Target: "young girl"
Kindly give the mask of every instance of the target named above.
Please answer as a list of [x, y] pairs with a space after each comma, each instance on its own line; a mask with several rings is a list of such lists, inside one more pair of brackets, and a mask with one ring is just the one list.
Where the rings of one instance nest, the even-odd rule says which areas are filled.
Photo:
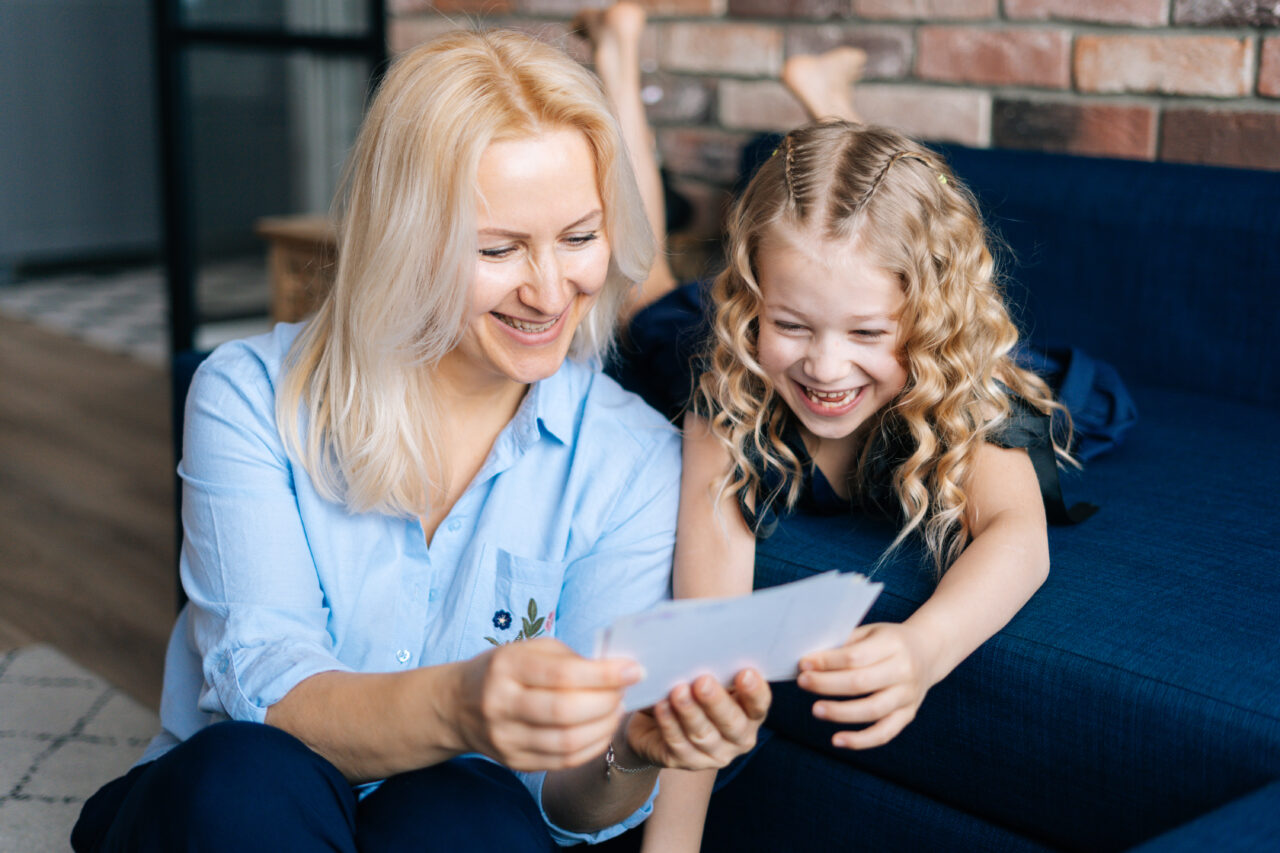
[[[800, 660], [798, 685], [816, 696], [813, 715], [841, 725], [833, 745], [858, 750], [885, 744], [911, 722], [930, 688], [1009, 621], [1044, 581], [1049, 565], [1045, 512], [1032, 456], [1054, 458], [1047, 417], [1058, 407], [1044, 381], [1015, 365], [1010, 354], [1019, 337], [1003, 303], [976, 202], [936, 154], [892, 129], [854, 123], [848, 86], [857, 75], [861, 59], [847, 52], [789, 63], [784, 79], [815, 117], [834, 115], [792, 131], [754, 176], [730, 213], [727, 266], [710, 291], [713, 337], [684, 425], [683, 470], [674, 580], [676, 596], [726, 596], [752, 591], [755, 543], [800, 503], [846, 506], [851, 513], [894, 516], [901, 524], [891, 549], [913, 535], [921, 537], [940, 577], [934, 594], [903, 624], [863, 624], [839, 647]], [[646, 850], [696, 849], [713, 774], [679, 774], [667, 779], [645, 836]], [[626, 95], [601, 72], [615, 101]], [[648, 141], [630, 138], [633, 151]]]

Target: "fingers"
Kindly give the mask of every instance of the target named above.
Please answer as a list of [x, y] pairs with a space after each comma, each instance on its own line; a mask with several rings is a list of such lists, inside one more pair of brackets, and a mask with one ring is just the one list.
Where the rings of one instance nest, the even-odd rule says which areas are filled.
[[737, 701], [749, 719], [762, 722], [767, 715], [771, 703], [772, 695], [768, 682], [755, 670], [745, 670], [737, 675], [734, 682], [734, 694]]
[[903, 658], [893, 657], [865, 667], [855, 668], [841, 668], [828, 671], [814, 670], [803, 672], [797, 677], [797, 683], [802, 689], [822, 695], [847, 696], [860, 696], [911, 680], [910, 663]]
[[866, 749], [884, 745], [898, 735], [914, 718], [915, 708], [902, 708], [884, 717], [873, 725], [861, 730], [837, 732], [832, 738], [833, 746], [850, 749]]
[[504, 646], [495, 653], [506, 670], [521, 683], [529, 687], [561, 690], [586, 689], [620, 690], [639, 681], [644, 671], [633, 661], [623, 658], [596, 660], [581, 657], [562, 643], [553, 639], [541, 638], [535, 640]]
[[813, 653], [801, 659], [800, 664], [801, 671], [819, 671], [869, 666], [893, 655], [901, 648], [901, 644], [891, 632], [878, 631], [879, 624], [862, 625], [854, 630], [844, 644], [835, 648]]
[[510, 744], [508, 765], [514, 769], [533, 770], [548, 770], [577, 766], [602, 755], [618, 728], [622, 715], [620, 708], [618, 712], [594, 721], [570, 727], [552, 726], [535, 726], [519, 723], [512, 724], [501, 739]]

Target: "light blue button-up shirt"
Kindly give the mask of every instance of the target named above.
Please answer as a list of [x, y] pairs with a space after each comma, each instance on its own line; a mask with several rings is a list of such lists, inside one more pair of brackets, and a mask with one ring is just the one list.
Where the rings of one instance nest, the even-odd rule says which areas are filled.
[[[596, 631], [622, 615], [647, 608], [668, 594], [679, 490], [680, 454], [678, 433], [646, 404], [597, 371], [567, 360], [555, 375], [532, 386], [475, 478], [427, 544], [420, 521], [372, 513], [355, 514], [318, 496], [306, 471], [289, 461], [275, 425], [275, 388], [297, 325], [280, 325], [272, 333], [219, 347], [195, 374], [186, 405], [182, 507], [185, 538], [181, 554], [182, 581], [190, 601], [180, 614], [169, 644], [161, 709], [163, 731], [143, 758], [149, 760], [219, 719], [264, 721], [267, 709], [306, 677], [325, 671], [392, 672], [466, 659], [521, 636], [553, 636], [589, 656]], [[569, 833], [546, 821], [560, 844], [603, 840], [642, 821], [651, 809], [651, 801], [620, 825], [593, 834]], [[540, 805], [543, 773], [519, 774]]]

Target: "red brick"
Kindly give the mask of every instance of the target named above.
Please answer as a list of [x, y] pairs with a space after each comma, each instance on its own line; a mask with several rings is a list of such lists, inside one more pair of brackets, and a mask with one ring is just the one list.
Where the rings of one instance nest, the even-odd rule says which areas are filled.
[[649, 14], [653, 16], [723, 16], [727, 10], [727, 0], [633, 0], [647, 9]]
[[1011, 19], [1055, 20], [1142, 26], [1159, 26], [1167, 23], [1169, 19], [1169, 0], [1004, 0], [1005, 15]]
[[733, 17], [756, 17], [821, 20], [848, 16], [850, 11], [850, 0], [729, 0], [728, 7], [729, 15]]
[[866, 84], [855, 89], [855, 105], [862, 117], [869, 122], [889, 125], [920, 139], [954, 142], [973, 147], [985, 147], [990, 144], [991, 96], [989, 92], [949, 87], [932, 87], [912, 85]]
[[1271, 0], [1175, 0], [1174, 11], [1174, 24], [1271, 27], [1280, 26], [1280, 7]]
[[667, 70], [751, 76], [777, 76], [781, 69], [783, 45], [782, 33], [778, 28], [765, 25], [741, 23], [675, 23], [662, 26], [659, 37], [659, 51], [663, 68]]
[[650, 122], [706, 123], [711, 117], [711, 109], [715, 98], [716, 82], [707, 78], [682, 76], [663, 73], [644, 75], [642, 82], [642, 97], [645, 102]]
[[854, 11], [860, 17], [871, 19], [917, 20], [931, 21], [942, 20], [967, 20], [991, 18], [996, 16], [998, 9], [997, 0], [853, 0]]
[[1280, 37], [1263, 39], [1261, 61], [1258, 77], [1257, 90], [1260, 95], [1275, 97], [1280, 97]]
[[728, 128], [748, 130], [773, 130], [786, 131], [807, 121], [808, 117], [799, 103], [782, 84], [772, 81], [752, 81], [724, 80], [720, 83], [718, 98], [720, 124]]
[[458, 24], [437, 16], [416, 16], [388, 20], [387, 41], [389, 51], [394, 54], [406, 50], [444, 33], [459, 28]]
[[1061, 152], [1082, 155], [1148, 160], [1155, 159], [1156, 112], [1153, 107], [998, 99], [994, 106], [992, 124], [992, 144], [997, 147]]
[[1070, 34], [1064, 30], [1032, 29], [993, 30], [989, 29], [926, 26], [918, 31], [917, 76], [933, 80], [991, 85], [1025, 85], [1052, 88], [1067, 88], [1070, 83]]
[[[572, 34], [566, 21], [551, 21], [523, 18], [506, 18], [486, 21], [486, 24], [512, 29], [526, 34], [559, 48], [578, 61], [590, 65], [591, 55], [587, 42], [581, 38]], [[641, 43], [643, 54], [644, 39]]]
[[1160, 138], [1160, 159], [1175, 162], [1198, 163], [1280, 171], [1280, 113], [1248, 112], [1196, 109], [1166, 110], [1162, 123]]
[[674, 174], [694, 177], [707, 181], [729, 186], [737, 177], [742, 148], [752, 135], [702, 128], [660, 128], [655, 131], [662, 164]]
[[1076, 86], [1079, 91], [1113, 93], [1129, 92], [1236, 97], [1249, 94], [1253, 64], [1253, 39], [1221, 36], [1197, 36], [1117, 35], [1113, 36], [1081, 36], [1076, 40], [1074, 67]]
[[790, 57], [802, 54], [818, 54], [843, 45], [854, 46], [865, 51], [867, 55], [864, 78], [894, 79], [907, 76], [910, 71], [914, 37], [910, 28], [903, 26], [845, 26], [829, 24], [825, 25], [804, 25], [788, 27], [785, 38], [786, 55]]
[[[644, 8], [653, 16], [714, 15], [723, 15], [727, 7], [727, 0], [632, 0]], [[611, 5], [612, 0], [514, 0], [517, 10], [522, 13], [536, 15], [553, 15], [571, 17], [584, 9], [595, 8], [600, 9]]]

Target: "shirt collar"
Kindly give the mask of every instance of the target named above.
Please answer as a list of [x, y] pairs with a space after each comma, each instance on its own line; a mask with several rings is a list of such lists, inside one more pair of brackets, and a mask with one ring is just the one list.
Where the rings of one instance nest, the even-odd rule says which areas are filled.
[[566, 361], [555, 374], [532, 385], [513, 419], [513, 425], [522, 445], [526, 447], [537, 439], [539, 430], [564, 445], [571, 441], [576, 406], [572, 390], [571, 365]]

